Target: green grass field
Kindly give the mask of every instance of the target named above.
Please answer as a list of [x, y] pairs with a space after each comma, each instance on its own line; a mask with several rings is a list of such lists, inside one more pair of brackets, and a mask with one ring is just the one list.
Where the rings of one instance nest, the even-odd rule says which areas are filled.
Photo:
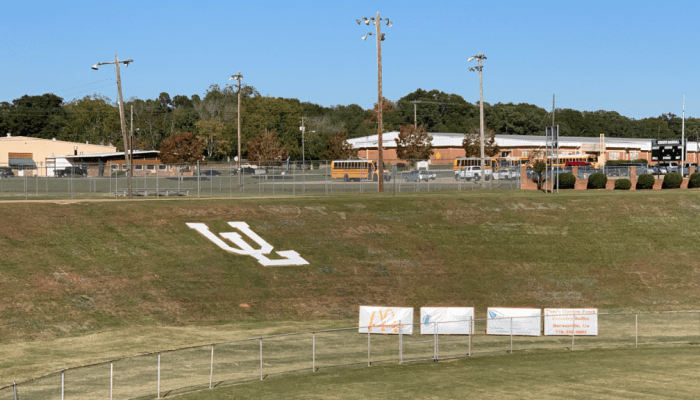
[[655, 348], [651, 349], [627, 349], [579, 351], [572, 352], [556, 351], [543, 353], [462, 359], [451, 362], [433, 362], [354, 369], [334, 370], [300, 375], [280, 377], [228, 387], [187, 394], [177, 398], [186, 400], [261, 399], [356, 399], [381, 398], [459, 399], [466, 398], [495, 399], [657, 399], [695, 399], [700, 391], [700, 385], [697, 376], [700, 371], [697, 361], [700, 356], [700, 348]]
[[[0, 285], [0, 385], [23, 380], [63, 368], [150, 351], [271, 334], [357, 325], [358, 305], [427, 306], [474, 306], [480, 319], [488, 306], [587, 307], [616, 312], [699, 309], [700, 255], [697, 244], [700, 219], [700, 199], [695, 191], [629, 192], [565, 192], [558, 195], [522, 192], [438, 193], [389, 196], [365, 195], [271, 199], [249, 199], [0, 203]], [[215, 232], [225, 231], [227, 221], [243, 221], [278, 250], [295, 250], [311, 264], [303, 267], [263, 267], [251, 257], [227, 254], [184, 224], [191, 222], [206, 223]], [[697, 342], [698, 317], [693, 321], [647, 320], [649, 342]], [[629, 343], [631, 320], [625, 317], [622, 332], [603, 338], [605, 348]], [[667, 338], [663, 332], [671, 323], [680, 333]], [[520, 350], [541, 345], [519, 340]], [[279, 377], [262, 383], [280, 382], [294, 377]], [[342, 385], [335, 391], [353, 397]], [[307, 363], [307, 355], [294, 356]], [[442, 397], [459, 397], [448, 391]], [[153, 359], [142, 368], [152, 369]]]

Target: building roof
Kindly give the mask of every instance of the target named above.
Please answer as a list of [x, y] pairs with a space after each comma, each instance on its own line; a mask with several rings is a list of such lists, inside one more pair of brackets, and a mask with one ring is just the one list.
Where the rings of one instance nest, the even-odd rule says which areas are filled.
[[[100, 158], [123, 157], [125, 152], [110, 152], [108, 153], [97, 153], [87, 154], [73, 155], [57, 156], [57, 157], [69, 159], [94, 158]], [[159, 150], [134, 150], [133, 153], [135, 155], [155, 155], [159, 154]]]
[[[505, 135], [495, 134], [496, 142], [501, 148], [524, 147], [546, 147], [546, 137], [537, 135]], [[645, 151], [651, 151], [652, 138], [623, 138], [603, 137], [604, 143], [607, 148], [634, 149]], [[431, 133], [433, 146], [439, 148], [448, 147], [457, 148], [462, 147], [463, 133]], [[559, 147], [573, 147], [578, 148], [585, 144], [596, 145], [601, 142], [601, 137], [579, 137], [559, 136]], [[371, 135], [347, 140], [355, 149], [378, 148], [378, 135]], [[384, 148], [395, 148], [399, 132], [384, 132], [382, 136]], [[689, 141], [687, 152], [694, 152], [698, 150], [698, 143]]]

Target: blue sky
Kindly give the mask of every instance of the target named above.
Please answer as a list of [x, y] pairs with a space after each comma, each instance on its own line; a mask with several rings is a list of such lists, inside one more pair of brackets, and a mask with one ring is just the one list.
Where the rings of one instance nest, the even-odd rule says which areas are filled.
[[296, 98], [326, 106], [355, 103], [369, 109], [377, 99], [376, 43], [373, 36], [364, 42], [359, 38], [374, 28], [357, 24], [354, 19], [375, 16], [377, 11], [394, 22], [392, 27], [381, 26], [387, 40], [382, 43], [384, 97], [394, 101], [419, 88], [459, 94], [472, 103], [479, 99], [478, 74], [468, 70], [467, 58], [482, 51], [488, 58], [484, 64], [484, 100], [490, 103], [531, 103], [550, 110], [555, 93], [558, 107], [582, 110], [613, 110], [632, 118], [656, 117], [665, 112], [682, 113], [682, 95], [686, 94], [686, 116], [700, 116], [700, 81], [696, 77], [700, 60], [700, 26], [697, 22], [700, 2], [694, 1], [519, 1], [271, 1], [36, 1], [4, 3], [0, 23], [0, 101], [10, 101], [25, 94], [36, 95], [52, 92], [68, 100], [98, 93], [117, 100], [115, 69], [106, 66], [95, 72], [89, 68], [95, 63], [130, 58], [136, 61], [122, 72], [124, 97], [155, 98], [162, 91], [174, 95], [203, 95], [211, 84], [227, 85], [229, 76], [241, 70], [245, 83], [254, 86], [263, 95]]

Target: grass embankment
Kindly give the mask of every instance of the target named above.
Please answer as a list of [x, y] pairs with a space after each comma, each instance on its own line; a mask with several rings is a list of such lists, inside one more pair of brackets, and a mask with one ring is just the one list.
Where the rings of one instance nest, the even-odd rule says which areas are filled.
[[[293, 199], [52, 203], [0, 203], [0, 285], [0, 335], [5, 349], [30, 340], [80, 336], [111, 329], [134, 333], [159, 327], [200, 326], [267, 321], [321, 321], [316, 329], [336, 324], [355, 325], [358, 305], [431, 306], [476, 306], [478, 317], [483, 317], [488, 306], [595, 307], [604, 310], [698, 309], [700, 254], [697, 244], [700, 221], [700, 199], [694, 191], [670, 191], [657, 193], [563, 193], [558, 195], [518, 192], [304, 198]], [[228, 254], [184, 224], [191, 222], [205, 223], [215, 232], [231, 231], [227, 221], [243, 221], [278, 250], [295, 250], [311, 264], [303, 267], [263, 267], [251, 257]], [[88, 357], [71, 359], [70, 365], [164, 347], [191, 344], [182, 339], [122, 346]], [[23, 370], [24, 377], [47, 371], [45, 363], [41, 370]], [[295, 326], [284, 324], [276, 332], [294, 330]]]
[[178, 398], [184, 400], [264, 399], [357, 399], [382, 398], [460, 399], [465, 398], [496, 399], [617, 399], [625, 398], [646, 399], [672, 398], [677, 399], [695, 399], [699, 391], [697, 358], [700, 354], [699, 348], [666, 348], [662, 349], [634, 349], [594, 350], [583, 352], [553, 352], [467, 359], [450, 362], [408, 364], [348, 370], [336, 370], [283, 377], [184, 395]]

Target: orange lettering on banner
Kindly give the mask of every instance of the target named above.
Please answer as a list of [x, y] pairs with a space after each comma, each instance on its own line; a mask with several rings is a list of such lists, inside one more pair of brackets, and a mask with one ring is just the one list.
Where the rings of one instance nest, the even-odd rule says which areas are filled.
[[[384, 332], [388, 329], [394, 332], [398, 332], [398, 324], [396, 321], [396, 316], [392, 309], [387, 309], [383, 314], [381, 310], [377, 311], [373, 311], [370, 318], [368, 329], [369, 332], [372, 332], [372, 327], [378, 327], [380, 332]], [[394, 319], [393, 324], [386, 324], [385, 321], [387, 321], [389, 317], [389, 312]], [[374, 320], [375, 316], [378, 312], [379, 316], [379, 323], [375, 325]]]

